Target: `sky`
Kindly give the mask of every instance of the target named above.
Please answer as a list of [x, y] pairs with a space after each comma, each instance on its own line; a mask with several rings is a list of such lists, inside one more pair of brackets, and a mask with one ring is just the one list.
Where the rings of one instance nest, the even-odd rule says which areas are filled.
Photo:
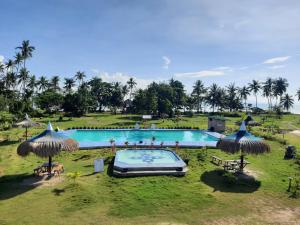
[[[159, 81], [166, 81], [173, 77], [183, 82], [186, 86], [187, 92], [191, 92], [194, 81], [200, 79], [208, 86], [214, 83], [225, 86], [232, 82], [241, 87], [254, 79], [263, 81], [267, 77], [276, 78], [280, 76], [289, 80], [289, 94], [295, 94], [300, 85], [299, 71], [300, 53], [300, 1], [296, 0], [217, 0], [112, 0], [108, 1], [98, 0], [87, 0], [83, 1], [69, 0], [50, 0], [46, 1], [34, 0], [21, 1], [17, 0], [0, 0], [0, 62], [13, 57], [16, 51], [15, 47], [20, 45], [23, 40], [30, 40], [31, 44], [37, 48], [28, 63], [29, 70], [38, 77], [43, 75], [49, 77], [56, 75], [62, 77], [72, 77], [79, 70], [85, 72], [89, 77], [98, 76], [107, 81], [117, 81], [126, 82], [131, 76], [136, 79], [139, 87], [145, 87], [154, 80]], [[266, 103], [265, 99], [259, 97], [259, 103]], [[249, 101], [255, 101], [252, 96]]]

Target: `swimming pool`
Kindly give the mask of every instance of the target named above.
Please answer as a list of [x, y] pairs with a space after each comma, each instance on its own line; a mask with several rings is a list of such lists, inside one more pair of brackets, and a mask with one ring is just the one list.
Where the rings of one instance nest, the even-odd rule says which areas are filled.
[[215, 147], [220, 137], [217, 133], [200, 130], [171, 129], [103, 129], [88, 130], [82, 129], [76, 129], [74, 130], [61, 131], [66, 135], [71, 138], [77, 140], [81, 149], [88, 148], [104, 147], [111, 146], [111, 140], [114, 140], [116, 146], [147, 146], [151, 145], [158, 146], [175, 146], [177, 141], [181, 147], [188, 146], [192, 147], [207, 146]]
[[159, 149], [128, 149], [124, 150], [117, 151], [114, 163], [113, 171], [114, 175], [119, 176], [126, 176], [149, 175], [169, 175], [184, 176], [187, 170], [187, 167], [184, 161], [174, 152], [169, 150]]

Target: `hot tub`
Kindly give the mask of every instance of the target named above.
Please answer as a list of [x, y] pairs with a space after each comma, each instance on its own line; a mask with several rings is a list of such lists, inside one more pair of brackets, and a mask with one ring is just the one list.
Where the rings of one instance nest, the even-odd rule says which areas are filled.
[[119, 176], [131, 176], [154, 175], [165, 175], [184, 176], [187, 170], [186, 163], [174, 152], [169, 150], [161, 149], [128, 149], [124, 150], [117, 151], [114, 163], [113, 170], [114, 175]]

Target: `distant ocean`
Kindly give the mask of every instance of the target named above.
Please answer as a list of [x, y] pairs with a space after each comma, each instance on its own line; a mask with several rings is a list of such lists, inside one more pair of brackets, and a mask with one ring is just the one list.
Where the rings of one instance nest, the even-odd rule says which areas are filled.
[[[296, 102], [293, 107], [290, 111], [295, 114], [300, 114], [300, 103]], [[258, 103], [258, 107], [264, 109], [268, 109], [268, 104], [264, 103]], [[255, 105], [254, 103], [253, 106]]]

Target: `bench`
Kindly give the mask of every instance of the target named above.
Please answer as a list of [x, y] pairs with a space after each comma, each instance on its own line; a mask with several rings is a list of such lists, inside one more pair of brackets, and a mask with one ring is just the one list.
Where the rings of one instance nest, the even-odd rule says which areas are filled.
[[212, 163], [216, 164], [217, 165], [222, 165], [223, 160], [219, 158], [216, 156], [212, 156]]

